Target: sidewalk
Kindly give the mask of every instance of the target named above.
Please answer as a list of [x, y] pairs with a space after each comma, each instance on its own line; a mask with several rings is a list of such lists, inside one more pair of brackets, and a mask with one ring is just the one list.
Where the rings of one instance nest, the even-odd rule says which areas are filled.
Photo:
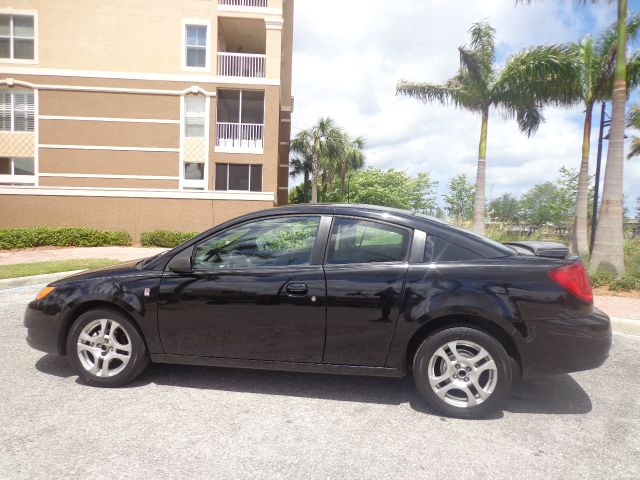
[[39, 248], [15, 250], [0, 250], [0, 266], [4, 265], [62, 260], [97, 258], [111, 259], [123, 261], [133, 260], [151, 256], [166, 250], [165, 248], [149, 247], [65, 247], [61, 248]]
[[594, 302], [595, 306], [601, 309], [611, 317], [621, 318], [638, 321], [640, 322], [640, 299], [623, 297], [607, 296], [594, 296]]

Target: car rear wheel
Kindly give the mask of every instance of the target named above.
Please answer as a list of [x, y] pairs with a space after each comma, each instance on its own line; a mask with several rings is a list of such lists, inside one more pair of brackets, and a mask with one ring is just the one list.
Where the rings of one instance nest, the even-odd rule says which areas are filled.
[[143, 372], [149, 363], [149, 357], [142, 337], [131, 321], [122, 313], [108, 309], [97, 309], [88, 311], [79, 316], [72, 326], [67, 339], [67, 354], [70, 362], [83, 380], [96, 385], [106, 387], [115, 387], [123, 385], [131, 381]]
[[421, 395], [434, 410], [445, 415], [460, 418], [480, 418], [498, 409], [508, 394], [512, 383], [512, 371], [509, 357], [502, 345], [495, 338], [484, 332], [470, 327], [454, 327], [439, 331], [425, 339], [416, 351], [413, 363], [413, 376], [418, 391]]

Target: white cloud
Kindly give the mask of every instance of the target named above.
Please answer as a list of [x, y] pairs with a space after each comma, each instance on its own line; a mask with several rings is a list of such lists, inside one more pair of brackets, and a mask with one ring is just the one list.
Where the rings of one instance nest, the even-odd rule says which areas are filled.
[[[296, 108], [293, 118], [293, 133], [312, 124], [321, 116], [331, 116], [353, 135], [362, 135], [366, 138], [368, 164], [375, 167], [405, 169], [410, 172], [427, 171], [444, 186], [453, 175], [464, 172], [474, 179], [480, 120], [476, 115], [449, 107], [422, 104], [417, 101], [395, 95], [395, 85], [399, 79], [441, 82], [453, 75], [458, 67], [457, 47], [468, 42], [468, 30], [472, 23], [487, 20], [496, 28], [498, 53], [503, 57], [530, 45], [573, 41], [589, 31], [596, 35], [615, 18], [615, 7], [604, 2], [600, 5], [577, 6], [572, 2], [543, 1], [516, 6], [513, 0], [472, 0], [453, 2], [449, 0], [298, 0], [295, 5], [293, 90]], [[581, 108], [549, 109], [545, 112], [547, 121], [531, 139], [520, 133], [514, 121], [504, 121], [497, 112], [491, 116], [489, 128], [487, 186], [495, 197], [506, 190], [520, 194], [535, 183], [554, 179], [560, 166], [578, 168], [582, 133]], [[640, 192], [640, 161], [626, 163], [625, 192], [635, 197]], [[593, 161], [595, 165], [595, 139]]]

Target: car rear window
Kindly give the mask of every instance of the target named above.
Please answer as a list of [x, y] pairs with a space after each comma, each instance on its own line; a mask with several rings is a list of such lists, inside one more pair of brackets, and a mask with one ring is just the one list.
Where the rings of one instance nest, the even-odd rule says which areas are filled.
[[474, 260], [483, 258], [481, 255], [466, 248], [438, 237], [429, 234], [425, 246], [425, 262], [449, 262]]

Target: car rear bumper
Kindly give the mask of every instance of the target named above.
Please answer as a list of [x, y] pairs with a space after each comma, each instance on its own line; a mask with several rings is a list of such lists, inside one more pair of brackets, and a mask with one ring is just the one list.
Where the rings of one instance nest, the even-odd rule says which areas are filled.
[[27, 329], [27, 341], [28, 345], [35, 349], [49, 353], [62, 353], [60, 338], [61, 330], [61, 322], [59, 316], [46, 313], [41, 309], [38, 301], [35, 301], [27, 306], [24, 318], [24, 325]]
[[531, 340], [523, 352], [523, 377], [541, 374], [560, 374], [593, 369], [602, 365], [608, 358], [612, 342], [611, 325], [609, 317], [599, 309], [595, 308], [593, 314], [587, 317], [556, 320], [543, 320], [531, 322]]

